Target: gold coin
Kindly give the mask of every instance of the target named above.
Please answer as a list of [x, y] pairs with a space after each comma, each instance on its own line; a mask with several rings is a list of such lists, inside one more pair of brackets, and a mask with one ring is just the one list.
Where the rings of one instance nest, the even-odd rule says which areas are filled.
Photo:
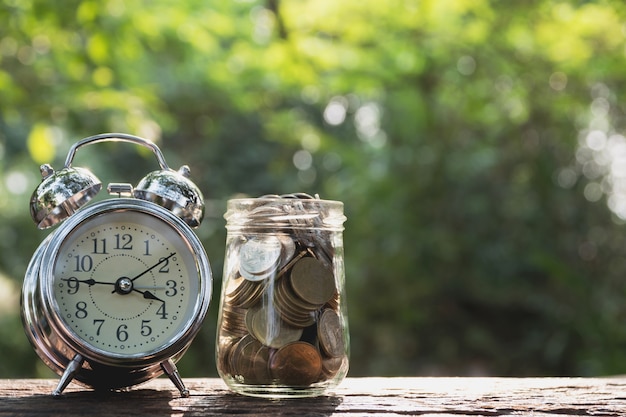
[[291, 285], [295, 293], [306, 302], [310, 304], [322, 305], [331, 299], [336, 290], [333, 272], [320, 261], [314, 258], [308, 257], [304, 257], [297, 262], [293, 267], [290, 274], [291, 280]]
[[270, 359], [270, 369], [272, 376], [280, 383], [295, 386], [306, 386], [318, 380], [322, 369], [322, 361], [319, 352], [311, 345], [305, 342], [297, 342], [288, 344], [277, 350]]
[[331, 357], [338, 357], [345, 354], [345, 344], [343, 334], [343, 327], [339, 315], [334, 311], [330, 309], [325, 309], [320, 316], [318, 323], [318, 338], [320, 343], [320, 347], [325, 354]]

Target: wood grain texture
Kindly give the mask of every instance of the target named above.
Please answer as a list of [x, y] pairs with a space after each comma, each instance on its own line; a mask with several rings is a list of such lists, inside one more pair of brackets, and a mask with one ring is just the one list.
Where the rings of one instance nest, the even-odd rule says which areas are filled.
[[269, 400], [246, 397], [231, 393], [220, 379], [184, 379], [192, 395], [188, 398], [181, 398], [169, 380], [161, 378], [139, 386], [125, 392], [93, 392], [71, 383], [61, 399], [54, 399], [49, 395], [56, 385], [57, 380], [0, 380], [0, 416], [195, 416], [228, 415], [315, 416], [404, 416], [408, 415], [437, 416], [517, 416], [521, 415], [548, 416], [626, 416], [626, 378], [355, 378], [347, 378], [331, 395], [307, 399]]

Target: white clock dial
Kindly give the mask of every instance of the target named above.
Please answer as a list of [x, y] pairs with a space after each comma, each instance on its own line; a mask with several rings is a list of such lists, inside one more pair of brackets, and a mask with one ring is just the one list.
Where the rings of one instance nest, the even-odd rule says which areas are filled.
[[60, 318], [81, 343], [112, 356], [145, 356], [163, 349], [177, 340], [193, 320], [200, 291], [200, 276], [194, 251], [185, 237], [168, 223], [149, 213], [131, 210], [107, 212], [88, 218], [72, 230], [59, 246], [52, 268], [52, 303]]

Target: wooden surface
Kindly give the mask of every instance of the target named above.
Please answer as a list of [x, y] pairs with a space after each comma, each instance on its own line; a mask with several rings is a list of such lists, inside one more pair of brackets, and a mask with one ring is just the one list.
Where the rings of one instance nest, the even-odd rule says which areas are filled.
[[96, 393], [70, 383], [61, 399], [54, 399], [48, 394], [56, 387], [57, 380], [0, 380], [0, 416], [171, 416], [251, 415], [320, 416], [404, 416], [409, 415], [438, 416], [517, 416], [521, 415], [546, 416], [558, 415], [593, 416], [626, 416], [626, 378], [579, 379], [575, 378], [347, 378], [332, 395], [308, 399], [268, 400], [245, 397], [231, 393], [220, 379], [184, 379], [192, 395], [188, 398], [181, 398], [169, 380], [161, 378], [139, 386], [127, 392]]

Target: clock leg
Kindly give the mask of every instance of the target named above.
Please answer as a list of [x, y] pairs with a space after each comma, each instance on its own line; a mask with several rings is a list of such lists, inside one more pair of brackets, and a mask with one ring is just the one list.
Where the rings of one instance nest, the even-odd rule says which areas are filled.
[[176, 366], [172, 360], [169, 359], [161, 363], [161, 367], [170, 379], [179, 390], [183, 397], [189, 397], [190, 395], [189, 390], [185, 386], [181, 378]]
[[62, 392], [74, 378], [75, 374], [79, 371], [82, 366], [84, 359], [80, 354], [76, 354], [73, 358], [68, 364], [62, 376], [57, 387], [52, 393], [53, 396], [57, 398], [60, 397]]

